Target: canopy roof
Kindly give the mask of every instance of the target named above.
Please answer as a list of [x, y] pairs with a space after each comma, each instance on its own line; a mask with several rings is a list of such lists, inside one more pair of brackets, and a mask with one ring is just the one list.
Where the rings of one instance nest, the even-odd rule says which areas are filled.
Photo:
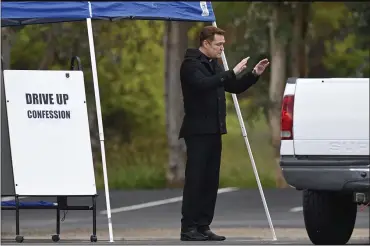
[[130, 2], [118, 1], [114, 2], [76, 1], [56, 1], [52, 2], [44, 1], [1, 1], [1, 26], [11, 26], [35, 24], [62, 22], [81, 21], [87, 18], [115, 20], [118, 19], [141, 19], [164, 20], [190, 21], [209, 22], [215, 21], [215, 16], [210, 2], [165, 2]]

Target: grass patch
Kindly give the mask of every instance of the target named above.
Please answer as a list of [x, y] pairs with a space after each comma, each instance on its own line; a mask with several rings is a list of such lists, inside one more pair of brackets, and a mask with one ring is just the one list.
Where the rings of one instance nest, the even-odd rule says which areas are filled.
[[[159, 136], [145, 137], [136, 137], [132, 143], [120, 146], [111, 141], [106, 141], [106, 149], [108, 172], [109, 187], [112, 189], [145, 189], [162, 188], [166, 187], [167, 147], [167, 139], [164, 134]], [[230, 113], [227, 117], [228, 134], [223, 136], [223, 146], [220, 183], [221, 187], [237, 187], [250, 188], [257, 187], [256, 181], [245, 142], [242, 136], [238, 120], [236, 114]], [[264, 119], [254, 122], [253, 127], [245, 122], [248, 137], [260, 179], [264, 187], [275, 187], [275, 169], [273, 159], [273, 150], [269, 141], [269, 129]], [[104, 188], [102, 167], [99, 161], [96, 166], [96, 176], [97, 184], [99, 189]]]
[[[136, 166], [124, 166], [113, 168], [108, 167], [108, 171], [109, 189], [135, 189], [139, 188], [142, 189], [146, 189], [161, 188], [166, 186], [166, 177], [165, 168], [159, 168], [155, 166], [145, 165], [140, 165]], [[103, 190], [103, 171], [101, 165], [96, 168], [97, 178], [98, 188]]]
[[[113, 141], [107, 141], [106, 146], [106, 158], [108, 173], [109, 187], [112, 189], [134, 189], [138, 188], [143, 189], [161, 188], [166, 186], [167, 145], [165, 136], [153, 136], [151, 137], [137, 137], [130, 144], [120, 145]], [[99, 158], [99, 163], [96, 164], [95, 170], [97, 183], [97, 187], [101, 189], [104, 187], [103, 171]]]
[[[223, 136], [223, 146], [220, 185], [223, 187], [244, 187], [246, 188], [257, 187], [257, 184], [246, 144], [241, 132], [239, 122], [236, 115], [230, 114], [227, 118], [228, 134]], [[270, 144], [270, 138], [268, 126], [264, 120], [258, 120], [252, 126], [246, 122], [245, 123], [248, 138], [260, 180], [264, 187], [275, 187], [275, 183], [273, 155], [273, 150]]]

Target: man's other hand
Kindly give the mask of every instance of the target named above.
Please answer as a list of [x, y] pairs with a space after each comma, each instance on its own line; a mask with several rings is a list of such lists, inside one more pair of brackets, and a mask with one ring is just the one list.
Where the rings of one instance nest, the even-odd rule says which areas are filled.
[[261, 75], [267, 67], [269, 64], [269, 63], [268, 59], [264, 59], [262, 60], [255, 66], [253, 70], [254, 70], [257, 75]]

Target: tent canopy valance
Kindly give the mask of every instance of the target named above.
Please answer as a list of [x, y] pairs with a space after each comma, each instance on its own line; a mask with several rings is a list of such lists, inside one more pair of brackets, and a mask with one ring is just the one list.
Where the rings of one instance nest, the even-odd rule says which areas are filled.
[[184, 21], [188, 21], [211, 22], [215, 21], [215, 16], [210, 2], [164, 2], [122, 2], [74, 1], [23, 1], [7, 2], [1, 1], [1, 27], [22, 25], [39, 24], [61, 22], [84, 21], [88, 18], [95, 19], [117, 20], [118, 19], [144, 19], [161, 20]]

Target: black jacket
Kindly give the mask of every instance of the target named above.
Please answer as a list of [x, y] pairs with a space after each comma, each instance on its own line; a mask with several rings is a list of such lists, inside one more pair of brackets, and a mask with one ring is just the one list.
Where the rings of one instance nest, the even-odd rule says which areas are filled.
[[259, 76], [249, 72], [237, 78], [232, 69], [225, 71], [223, 67], [215, 59], [211, 61], [198, 49], [188, 49], [186, 53], [180, 69], [180, 77], [182, 89], [185, 114], [181, 128], [179, 138], [200, 134], [227, 134], [226, 121], [226, 106], [225, 91], [237, 94], [243, 92], [257, 82]]

